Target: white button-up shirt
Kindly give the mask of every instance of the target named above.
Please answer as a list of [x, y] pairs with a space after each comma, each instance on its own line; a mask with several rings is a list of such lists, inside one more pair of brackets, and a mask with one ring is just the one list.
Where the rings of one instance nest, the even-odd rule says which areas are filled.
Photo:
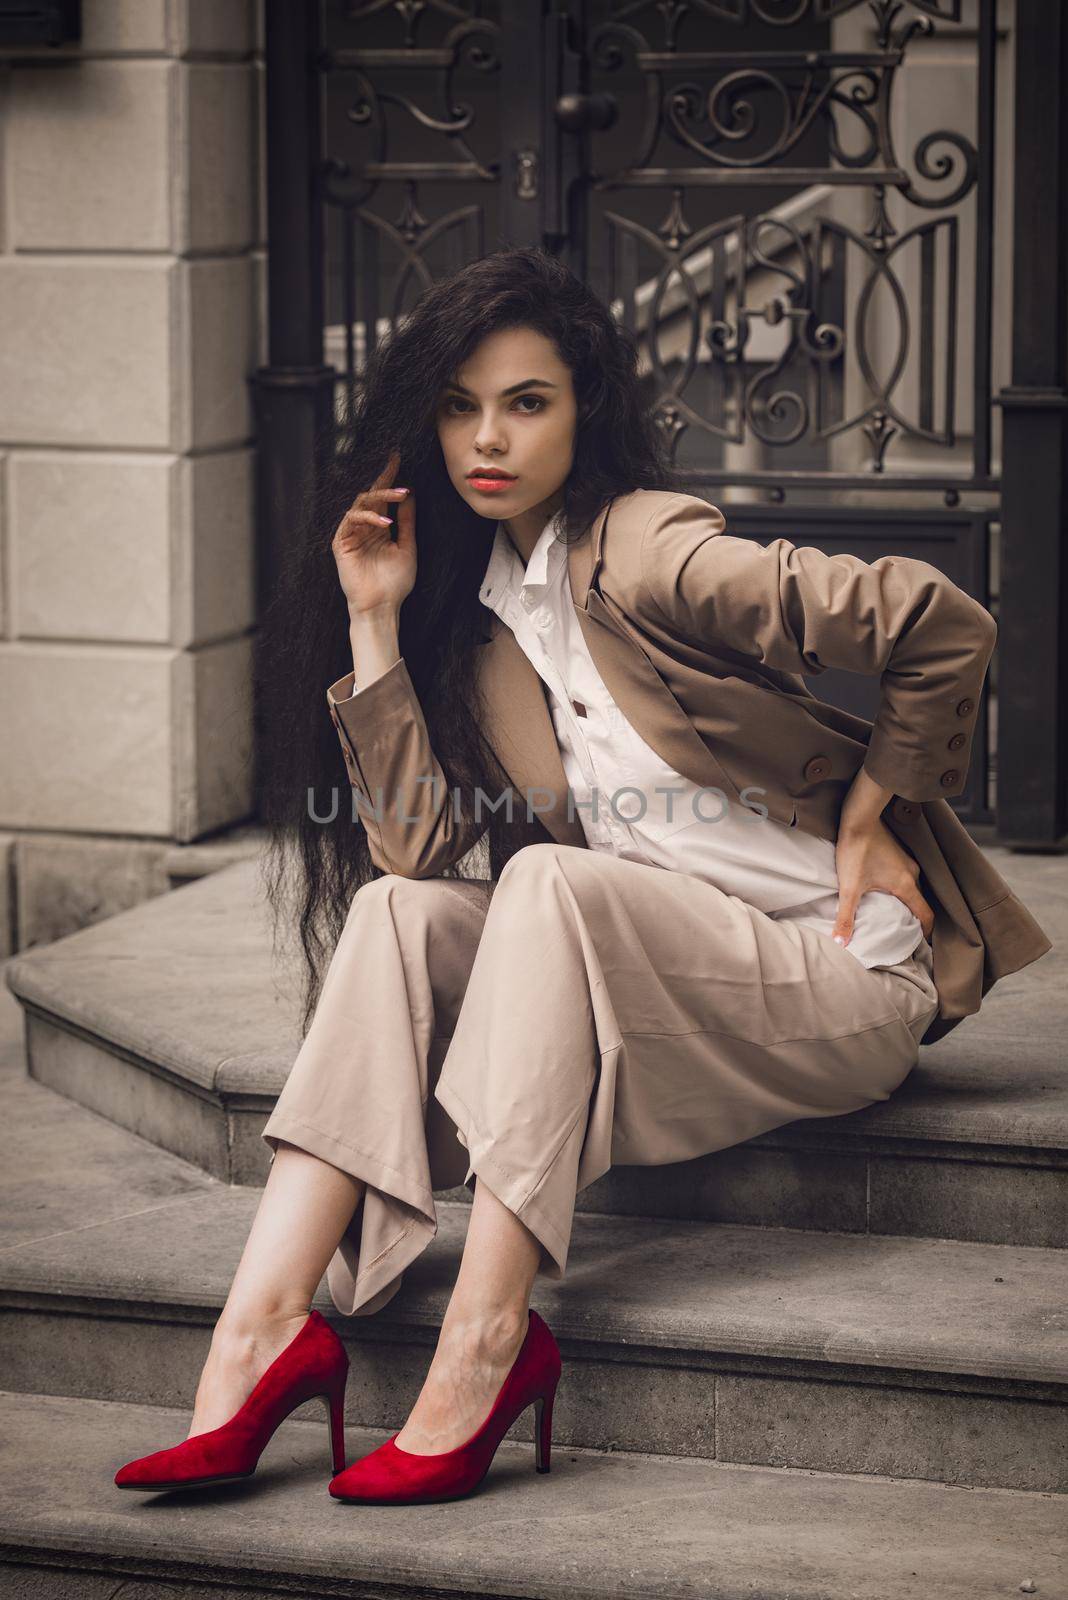
[[[789, 918], [831, 936], [837, 913], [837, 875], [834, 844], [761, 814], [730, 797], [703, 791], [677, 773], [639, 736], [613, 701], [590, 656], [571, 597], [565, 546], [556, 538], [557, 518], [551, 517], [525, 566], [499, 521], [479, 598], [507, 624], [545, 684], [564, 772], [574, 798], [574, 809], [590, 848], [701, 878], [776, 918]], [[852, 938], [845, 947], [865, 968], [893, 964], [911, 955], [924, 936], [918, 919], [895, 895], [869, 890], [858, 902]]]

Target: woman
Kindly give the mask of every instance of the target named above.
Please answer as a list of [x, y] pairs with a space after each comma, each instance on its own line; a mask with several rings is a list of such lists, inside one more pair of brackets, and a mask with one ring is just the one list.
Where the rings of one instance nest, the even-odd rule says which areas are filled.
[[[526, 1405], [537, 1406], [537, 1466], [546, 1471], [559, 1350], [528, 1302], [535, 1276], [563, 1277], [576, 1192], [616, 1163], [661, 1165], [720, 1149], [797, 1118], [841, 1114], [888, 1096], [914, 1066], [923, 1034], [978, 1009], [979, 992], [1050, 945], [948, 812], [943, 794], [959, 791], [995, 627], [986, 611], [926, 563], [889, 557], [874, 562], [728, 537], [718, 510], [674, 488], [659, 436], [642, 402], [634, 344], [592, 293], [548, 253], [518, 249], [486, 257], [431, 290], [369, 362], [345, 437], [267, 626], [264, 681], [276, 911], [283, 907], [288, 842], [298, 839], [299, 924], [308, 975], [302, 1048], [264, 1132], [272, 1167], [201, 1377], [188, 1440], [121, 1468], [121, 1487], [186, 1486], [250, 1473], [273, 1426], [303, 1398], [330, 1399], [337, 1499], [406, 1502], [453, 1498], [481, 1482], [500, 1438]], [[344, 1347], [310, 1304], [324, 1270], [338, 1311], [366, 1315], [386, 1304], [437, 1228], [432, 1193], [463, 1183], [474, 1192], [462, 1262], [425, 1383], [400, 1433], [343, 1472]], [[874, 726], [815, 700], [799, 676], [834, 665], [881, 675], [884, 701]], [[355, 804], [321, 812], [309, 776], [335, 786], [336, 746], [307, 710], [340, 653], [338, 582], [355, 666], [326, 692]], [[916, 815], [910, 850], [882, 819], [893, 795]], [[487, 834], [490, 877], [464, 877], [464, 857]], [[920, 888], [921, 861], [940, 894], [933, 906]], [[313, 530], [331, 528], [331, 561]]]

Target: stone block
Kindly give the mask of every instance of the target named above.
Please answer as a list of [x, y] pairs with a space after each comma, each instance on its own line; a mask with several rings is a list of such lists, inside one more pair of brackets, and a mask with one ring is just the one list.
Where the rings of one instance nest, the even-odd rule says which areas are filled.
[[691, 1161], [653, 1167], [617, 1166], [578, 1194], [575, 1205], [578, 1210], [747, 1224], [864, 1232], [866, 1227], [866, 1161], [863, 1153], [777, 1149], [745, 1143]]
[[254, 579], [254, 459], [252, 450], [243, 449], [184, 458], [178, 468], [180, 510], [175, 531], [176, 575], [174, 643], [182, 648], [203, 645], [249, 629], [255, 622]]
[[1043, 1165], [1043, 1152], [1022, 1152], [1020, 1161], [983, 1162], [973, 1150], [970, 1160], [888, 1159], [871, 1161], [870, 1224], [872, 1233], [951, 1238], [981, 1242], [1008, 1243], [1047, 1248], [1068, 1248], [1068, 1171], [1063, 1152], [1050, 1152], [1045, 1158], [1055, 1157], [1054, 1165]]
[[177, 465], [173, 457], [39, 451], [13, 453], [10, 463], [11, 513], [12, 628], [15, 637], [137, 642], [167, 644], [171, 637], [171, 524]]
[[18, 926], [16, 910], [14, 859], [15, 836], [10, 834], [0, 834], [0, 959], [5, 959], [14, 954], [18, 947]]
[[963, 1382], [947, 1374], [945, 1389], [902, 1386], [877, 1380], [865, 1385], [857, 1372], [849, 1382], [824, 1382], [739, 1374], [720, 1374], [716, 1388], [716, 1459], [812, 1471], [875, 1474], [962, 1484], [1058, 1493], [1068, 1492], [1068, 1441], [1064, 1405], [1022, 1396], [960, 1392]]
[[182, 395], [178, 449], [187, 450], [249, 443], [252, 432], [252, 413], [248, 382], [257, 360], [253, 270], [249, 255], [219, 259], [182, 261], [179, 266], [182, 307], [181, 332], [181, 371], [189, 376]]
[[259, 249], [251, 253], [252, 268], [254, 277], [256, 367], [267, 366], [269, 359], [269, 320], [267, 266], [266, 250]]
[[82, 53], [124, 54], [167, 51], [169, 47], [168, 26], [169, 0], [82, 0]]
[[266, 118], [266, 73], [263, 61], [256, 61], [251, 66], [254, 107], [254, 145], [253, 152], [256, 204], [255, 240], [260, 248], [267, 249], [267, 171]]
[[251, 67], [236, 63], [196, 63], [181, 65], [171, 170], [182, 174], [178, 187], [175, 248], [181, 253], [244, 249], [256, 241], [257, 181], [255, 150], [258, 124], [255, 81]]
[[10, 600], [7, 584], [7, 574], [10, 563], [10, 548], [8, 511], [9, 489], [9, 461], [7, 453], [0, 449], [0, 638], [10, 636]]
[[10, 646], [0, 657], [0, 746], [6, 755], [0, 771], [0, 816], [8, 828], [76, 830], [106, 834], [170, 837], [174, 817], [171, 720], [171, 656], [166, 652], [143, 654], [124, 648], [64, 648], [27, 645]]
[[74, 837], [69, 839], [27, 833], [15, 841], [13, 862], [16, 885], [19, 949], [44, 945], [168, 891], [170, 885], [165, 865], [168, 847], [165, 842]]
[[[0, 436], [14, 444], [169, 449], [174, 445], [175, 391], [182, 383], [173, 361], [176, 265], [163, 257], [74, 257], [63, 259], [0, 258]], [[212, 371], [218, 360], [204, 353], [203, 364]], [[211, 418], [204, 418], [200, 431], [211, 432]], [[207, 405], [211, 391], [206, 383], [201, 388]], [[208, 337], [211, 318], [201, 317]]]
[[211, 1097], [177, 1086], [163, 1070], [149, 1070], [115, 1050], [77, 1035], [31, 1014], [27, 1019], [27, 1044], [30, 1074], [38, 1082], [226, 1182], [229, 1169], [225, 1121]]
[[223, 5], [217, 0], [178, 0], [173, 9], [175, 33], [174, 46], [177, 54], [228, 54], [243, 55], [253, 51], [256, 39], [256, 0], [227, 0]]
[[247, 443], [252, 433], [248, 383], [257, 355], [252, 261], [246, 256], [173, 262], [161, 257], [88, 257], [29, 262], [16, 258], [0, 260], [0, 434], [12, 443], [155, 448], [184, 451]]
[[174, 170], [170, 144], [180, 68], [164, 60], [113, 61], [88, 60], [69, 70], [25, 65], [12, 74], [9, 158], [11, 241], [16, 250], [165, 250], [172, 249], [171, 174]]
[[247, 636], [180, 655], [174, 663], [177, 795], [174, 838], [184, 843], [222, 826], [245, 819], [252, 811], [252, 660], [251, 639]]

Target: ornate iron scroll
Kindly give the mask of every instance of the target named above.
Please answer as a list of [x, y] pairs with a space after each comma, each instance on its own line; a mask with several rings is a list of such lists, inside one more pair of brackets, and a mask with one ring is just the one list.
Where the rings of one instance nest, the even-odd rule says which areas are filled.
[[[713, 461], [725, 443], [766, 445], [765, 465], [732, 480], [835, 484], [932, 482], [930, 475], [886, 472], [894, 441], [957, 446], [957, 350], [970, 339], [976, 350], [971, 463], [954, 461], [936, 484], [992, 488], [989, 465], [993, 0], [978, 0], [979, 143], [958, 128], [925, 132], [903, 159], [895, 133], [895, 88], [903, 82], [910, 45], [960, 21], [960, 0], [696, 0], [656, 5], [608, 0], [587, 39], [586, 57], [595, 89], [630, 97], [624, 150], [602, 133], [591, 135], [592, 276], [640, 338], [659, 418], [677, 453], [683, 436], [706, 438]], [[789, 49], [791, 29], [862, 11], [872, 37], [867, 50]], [[961, 222], [964, 206], [975, 206], [974, 326], [962, 329]], [[771, 210], [707, 218], [725, 189], [744, 200], [770, 185], [795, 197]], [[865, 440], [854, 476], [825, 469], [830, 441], [853, 432]], [[651, 189], [665, 191], [660, 222], [625, 213], [617, 200]], [[858, 227], [830, 213], [836, 192], [863, 193], [868, 219]], [[766, 49], [746, 35], [754, 23], [778, 31]], [[687, 463], [695, 480], [718, 481], [720, 472], [702, 473], [700, 448]], [[771, 453], [786, 446], [802, 469], [785, 472]], [[770, 329], [778, 329], [776, 354], [753, 352]], [[724, 48], [700, 48], [710, 36]]]
[[[500, 67], [501, 28], [498, 5], [462, 5], [443, 0], [350, 0], [326, 8], [324, 46], [318, 63], [328, 85], [320, 182], [341, 313], [326, 316], [344, 329], [343, 378], [347, 388], [378, 336], [380, 321], [390, 326], [433, 280], [484, 254], [496, 220], [493, 204], [501, 169], [497, 158], [500, 136], [495, 83]], [[494, 85], [494, 96], [481, 120], [469, 91], [480, 78]], [[472, 184], [485, 190], [471, 201], [440, 206], [441, 197]], [[388, 44], [365, 43], [375, 25]], [[357, 329], [365, 338], [358, 348]]]
[[[939, 127], [901, 147], [899, 96], [917, 43], [962, 26], [962, 0], [547, 0], [547, 14], [523, 0], [330, 0], [320, 61], [327, 87], [320, 184], [326, 211], [334, 325], [344, 346], [328, 352], [349, 383], [377, 336], [431, 280], [492, 248], [511, 203], [536, 213], [558, 149], [581, 154], [568, 205], [570, 256], [640, 337], [658, 418], [696, 481], [719, 481], [724, 446], [758, 445], [764, 454], [733, 481], [894, 487], [926, 482], [950, 493], [997, 488], [990, 470], [990, 360], [994, 0], [976, 0], [976, 129]], [[540, 27], [545, 83], [517, 93], [501, 65], [518, 28]], [[625, 110], [619, 118], [581, 128], [582, 102], [613, 97]], [[866, 26], [865, 49], [832, 48], [832, 27], [847, 17]], [[941, 450], [933, 472], [894, 471], [895, 453]], [[970, 408], [961, 406], [957, 360], [962, 349], [974, 353]], [[971, 212], [977, 244], [973, 259], [962, 247], [962, 219]], [[845, 471], [834, 447], [852, 438], [860, 445]], [[865, 210], [844, 215], [838, 198], [862, 195]], [[959, 418], [971, 409], [969, 462]], [[774, 188], [764, 209], [753, 199]]]

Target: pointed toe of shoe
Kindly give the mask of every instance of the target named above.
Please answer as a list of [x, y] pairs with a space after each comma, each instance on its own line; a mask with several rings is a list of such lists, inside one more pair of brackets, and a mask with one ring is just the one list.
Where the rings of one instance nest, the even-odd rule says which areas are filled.
[[115, 1485], [121, 1488], [147, 1488], [175, 1477], [175, 1470], [171, 1450], [163, 1450], [129, 1461], [117, 1470], [114, 1479]]
[[255, 1462], [250, 1466], [244, 1451], [232, 1459], [220, 1460], [216, 1451], [200, 1442], [210, 1436], [199, 1436], [126, 1463], [115, 1474], [114, 1483], [118, 1488], [152, 1491], [205, 1487], [250, 1477], [255, 1468]]
[[335, 1499], [356, 1501], [373, 1498], [374, 1492], [375, 1474], [366, 1469], [361, 1471], [364, 1462], [360, 1461], [349, 1465], [334, 1477], [328, 1485], [329, 1492]]
[[397, 1447], [392, 1436], [366, 1456], [348, 1466], [330, 1481], [329, 1492], [338, 1500], [376, 1504], [408, 1504], [431, 1503], [459, 1498], [471, 1492], [485, 1475], [489, 1462], [465, 1451], [464, 1447], [437, 1455], [414, 1455]]
[[331, 1495], [338, 1500], [375, 1502], [395, 1498], [402, 1485], [396, 1468], [397, 1454], [391, 1438], [363, 1457], [347, 1466], [331, 1480], [328, 1487]]

